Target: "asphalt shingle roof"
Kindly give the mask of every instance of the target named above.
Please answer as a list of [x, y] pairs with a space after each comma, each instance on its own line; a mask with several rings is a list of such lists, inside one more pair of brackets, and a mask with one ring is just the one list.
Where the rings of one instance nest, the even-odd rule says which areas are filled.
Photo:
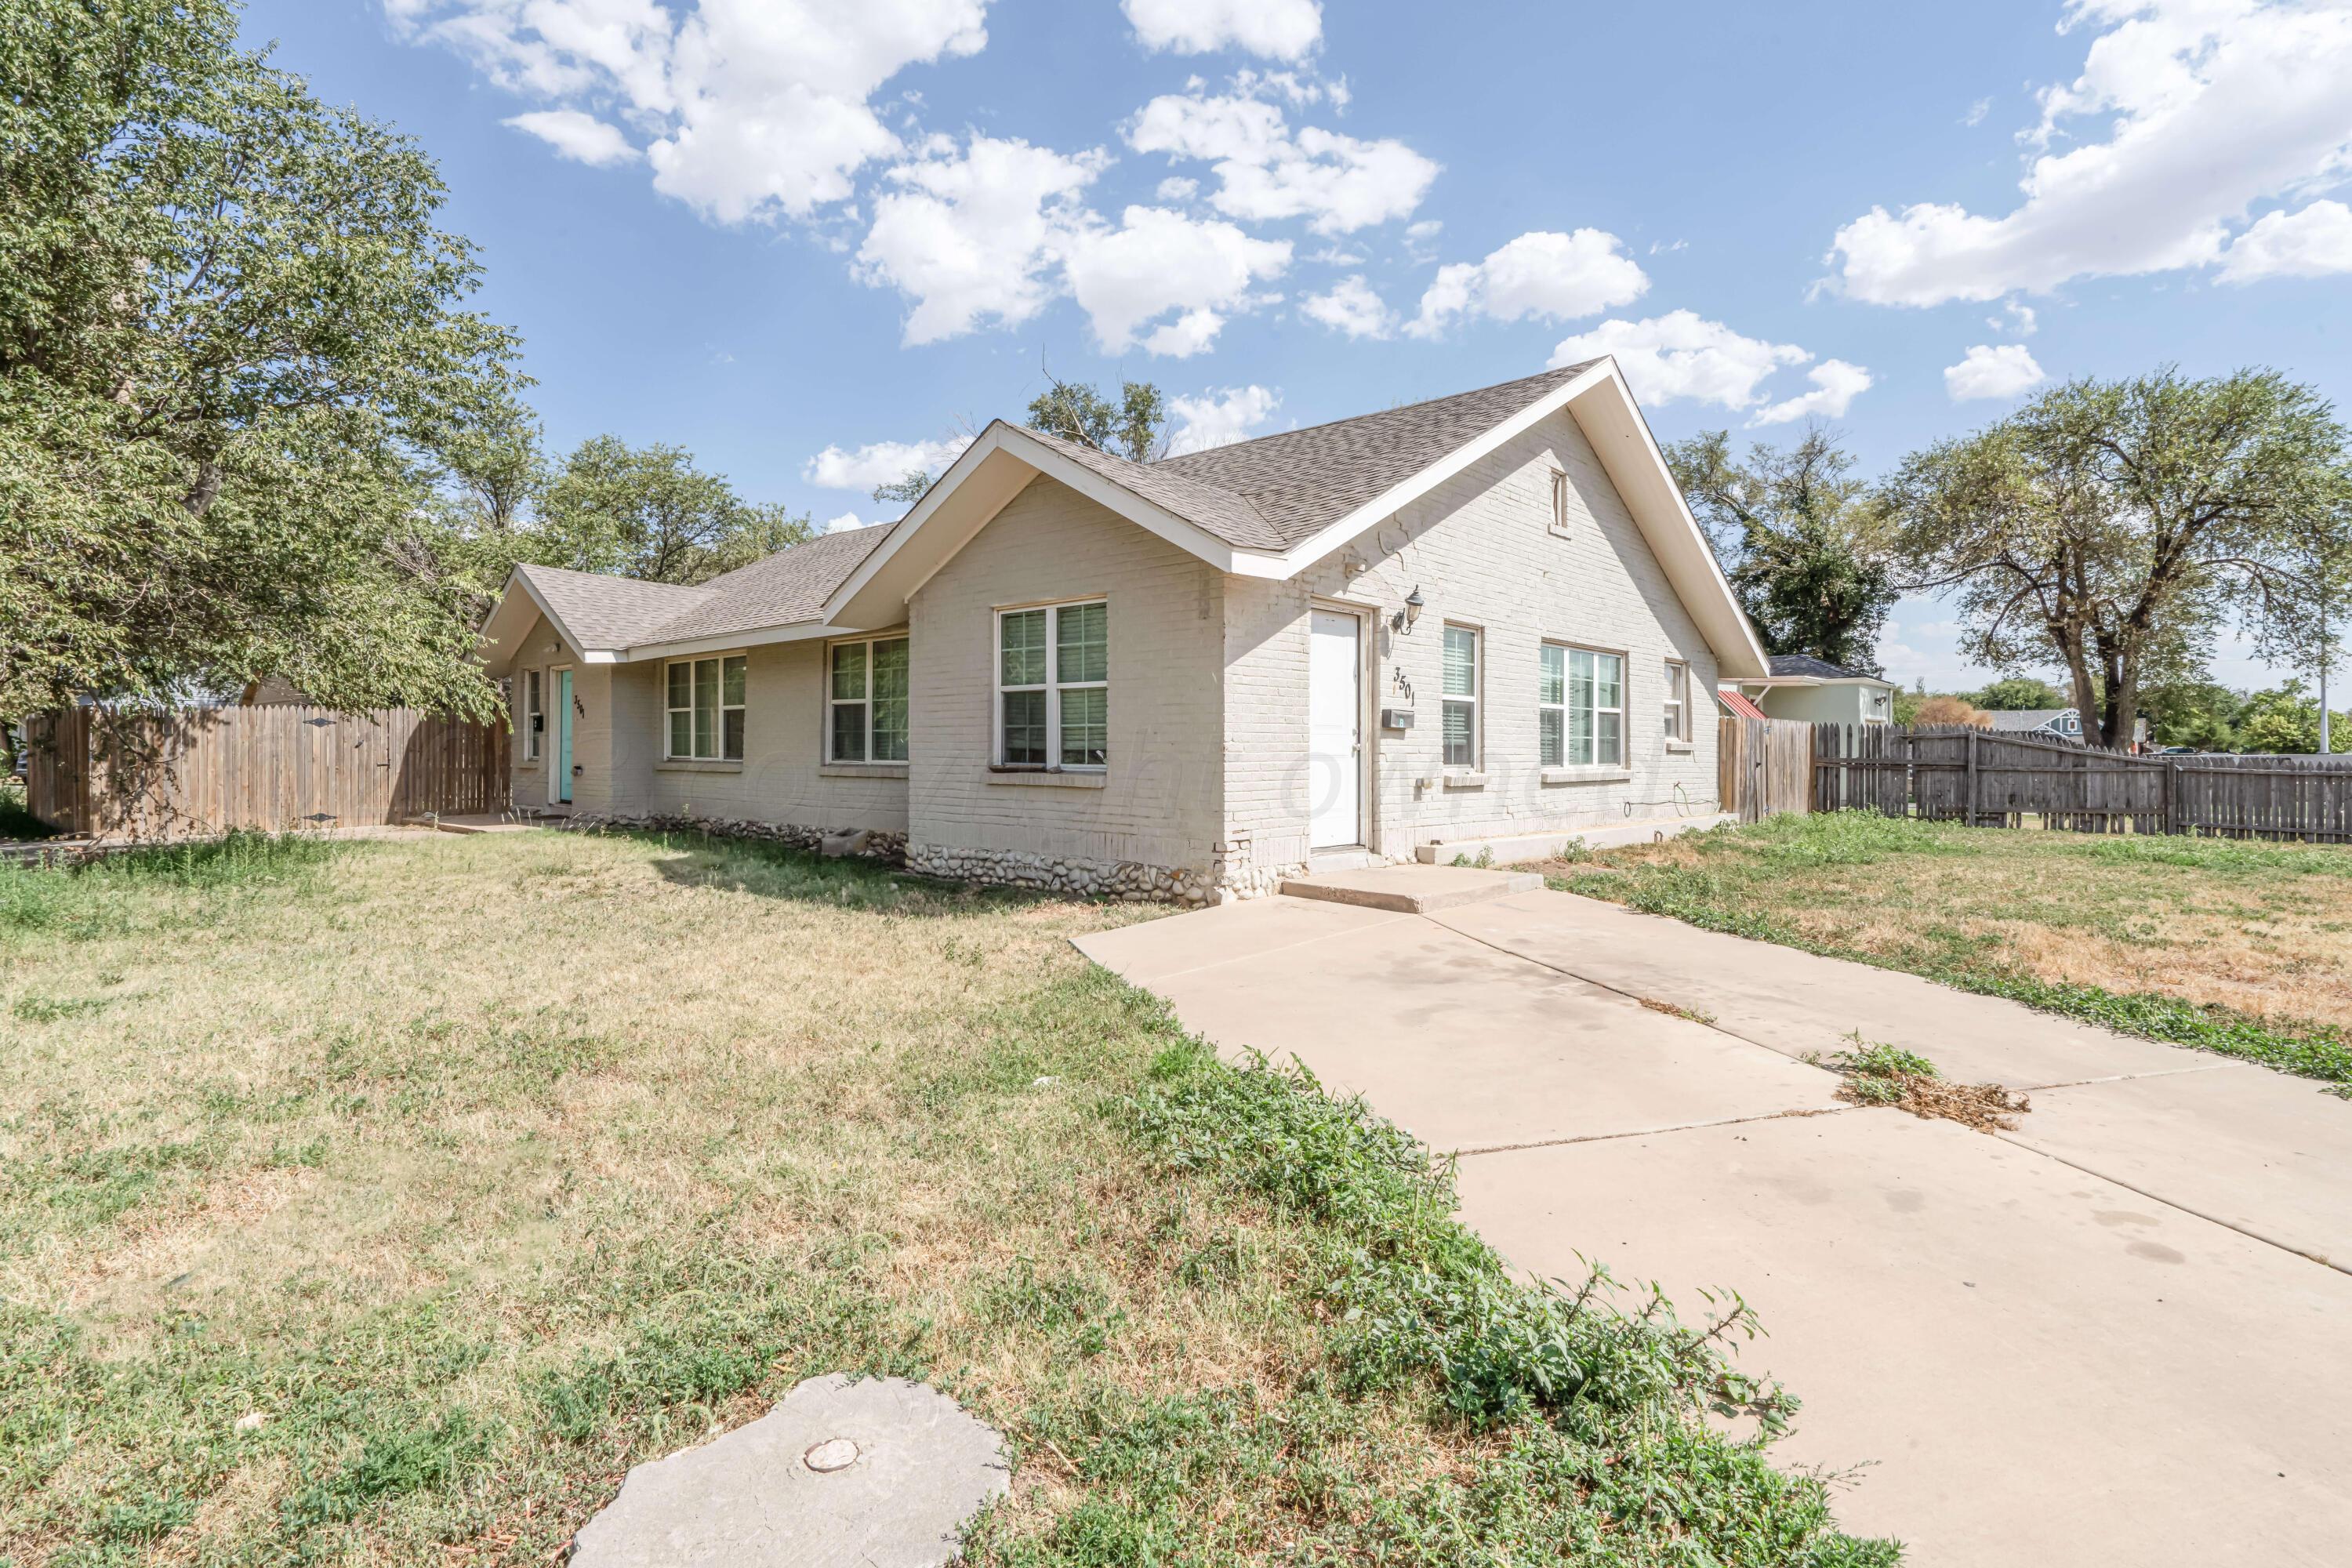
[[1991, 730], [2006, 731], [2030, 731], [2040, 728], [2067, 712], [2066, 708], [2011, 710], [1989, 710]]
[[651, 639], [650, 634], [664, 622], [686, 613], [709, 596], [708, 586], [685, 587], [527, 563], [517, 568], [583, 649], [620, 649]]
[[866, 527], [818, 536], [701, 584], [706, 599], [664, 621], [643, 643], [667, 643], [714, 637], [822, 618], [825, 599], [892, 531], [890, 527]]
[[[1135, 463], [1043, 432], [1027, 433], [1087, 470], [1173, 513], [1235, 548], [1271, 552], [1288, 550], [1436, 462], [1599, 362], [1590, 361], [1485, 388], [1145, 464]], [[709, 638], [821, 618], [826, 599], [893, 531], [879, 526], [819, 537], [692, 588], [537, 566], [520, 569], [573, 635], [591, 648], [614, 650]]]
[[825, 599], [865, 559], [891, 529], [872, 527], [818, 536], [701, 584], [687, 587], [536, 565], [519, 568], [575, 638], [588, 649], [613, 650], [717, 637], [821, 618]]
[[1105, 479], [1197, 525], [1221, 540], [1238, 548], [1279, 551], [1289, 542], [1244, 495], [1180, 470], [1175, 459], [1143, 465], [1033, 428], [1026, 433]]
[[[1296, 545], [1458, 448], [1599, 362], [1588, 361], [1489, 387], [1168, 458], [1148, 466], [1152, 473], [1205, 484], [1245, 500], [1284, 550]], [[1239, 545], [1203, 518], [1192, 520]]]
[[1769, 673], [1777, 677], [1807, 677], [1824, 679], [1879, 679], [1863, 671], [1847, 668], [1812, 656], [1803, 655], [1773, 655], [1769, 660]]

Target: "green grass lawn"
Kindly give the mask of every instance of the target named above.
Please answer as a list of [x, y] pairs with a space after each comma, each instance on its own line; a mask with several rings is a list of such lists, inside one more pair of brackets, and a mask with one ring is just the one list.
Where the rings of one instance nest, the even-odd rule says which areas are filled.
[[1838, 1536], [1822, 1479], [1776, 1471], [1761, 1441], [1789, 1417], [1786, 1395], [1746, 1382], [1726, 1353], [1753, 1324], [1681, 1322], [1633, 1293], [1529, 1289], [1454, 1221], [1451, 1177], [1405, 1136], [1294, 1073], [1225, 1066], [1066, 943], [1071, 935], [1143, 917], [1134, 909], [958, 889], [756, 846], [540, 833], [323, 845], [250, 839], [61, 871], [0, 872], [0, 1564], [546, 1563], [636, 1464], [756, 1416], [801, 1379], [836, 1369], [933, 1379], [1009, 1435], [1015, 1486], [970, 1542], [986, 1565], [1251, 1563], [1811, 1564], [1892, 1563], [1894, 1546]]
[[1723, 931], [1905, 971], [2155, 1039], [2224, 1052], [2352, 1090], [2352, 847], [2182, 837], [2107, 837], [1987, 828], [1847, 813], [1794, 816], [1540, 864], [1551, 886]]

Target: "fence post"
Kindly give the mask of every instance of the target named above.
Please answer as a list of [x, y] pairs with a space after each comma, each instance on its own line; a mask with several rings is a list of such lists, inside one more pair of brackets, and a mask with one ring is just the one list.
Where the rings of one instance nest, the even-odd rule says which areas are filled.
[[1967, 743], [1966, 750], [1965, 824], [1972, 827], [1979, 824], [1979, 731], [1972, 728], [1966, 731]]
[[2178, 763], [2168, 758], [2164, 765], [2162, 796], [2164, 825], [2164, 831], [2167, 836], [2177, 835], [2176, 814]]

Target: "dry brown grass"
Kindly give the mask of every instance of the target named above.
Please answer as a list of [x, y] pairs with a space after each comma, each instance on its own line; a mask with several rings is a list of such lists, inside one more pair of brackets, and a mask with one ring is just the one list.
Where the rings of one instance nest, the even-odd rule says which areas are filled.
[[2122, 994], [2154, 994], [2265, 1019], [2352, 1023], [2352, 847], [2157, 838], [2098, 838], [2041, 831], [1975, 829], [1864, 818], [1789, 819], [1737, 834], [1690, 837], [1541, 867], [1558, 880], [1606, 898], [1657, 888], [1749, 915], [1819, 948], [1881, 958], [1906, 968], [2020, 973]]
[[[1297, 1384], [1310, 1339], [1283, 1286], [1292, 1239], [1269, 1215], [1204, 1203], [1150, 1174], [1102, 1105], [1165, 1037], [1100, 1008], [1039, 1020], [1037, 998], [1086, 975], [1069, 936], [1143, 917], [1132, 909], [934, 889], [707, 846], [540, 834], [352, 845], [299, 875], [217, 889], [131, 889], [50, 928], [1, 932], [0, 1016], [15, 1016], [0, 1095], [0, 1296], [30, 1361], [0, 1387], [0, 1432], [25, 1443], [79, 1425], [66, 1450], [0, 1471], [0, 1558], [27, 1563], [142, 1536], [125, 1510], [175, 1521], [149, 1539], [154, 1561], [279, 1562], [298, 1542], [328, 1561], [410, 1563], [463, 1542], [457, 1561], [542, 1562], [636, 1461], [754, 1415], [795, 1378], [839, 1365], [925, 1370], [1016, 1431], [1066, 1422], [1075, 1389], [1096, 1405], [1217, 1391], [1277, 1408]], [[761, 1348], [772, 1361], [714, 1399], [626, 1394], [584, 1441], [549, 1437], [544, 1390], [611, 1356], [645, 1360], [663, 1343]], [[455, 1410], [499, 1457], [462, 1480], [368, 1500], [352, 1527], [296, 1528], [306, 1484], [350, 1471], [368, 1438], [425, 1430]], [[1073, 1478], [1049, 1436], [1025, 1457], [1020, 1479], [1044, 1529]], [[1182, 1258], [1239, 1236], [1243, 1267], [1213, 1290], [1179, 1278]]]

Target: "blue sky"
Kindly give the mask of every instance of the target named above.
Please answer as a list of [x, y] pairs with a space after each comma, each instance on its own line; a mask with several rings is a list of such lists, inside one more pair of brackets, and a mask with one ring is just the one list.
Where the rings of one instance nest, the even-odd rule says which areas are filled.
[[[398, 123], [437, 158], [451, 192], [446, 221], [481, 245], [489, 271], [481, 306], [520, 330], [553, 448], [601, 433], [682, 444], [753, 498], [807, 509], [820, 523], [886, 517], [864, 492], [908, 457], [937, 466], [959, 437], [1023, 408], [1051, 372], [1076, 380], [1150, 379], [1180, 400], [1180, 443], [1263, 434], [1520, 375], [1602, 349], [1617, 353], [1663, 440], [1713, 427], [1780, 442], [1825, 417], [1874, 474], [1920, 444], [1993, 419], [2037, 384], [2178, 363], [2195, 374], [2266, 363], [2352, 401], [2345, 309], [2352, 272], [2352, 13], [2345, 0], [2092, 0], [2034, 4], [1316, 5], [1315, 0], [249, 0], [246, 32], [328, 97]], [[1891, 677], [1972, 685], [1939, 605], [1906, 600], [1881, 650]], [[2242, 685], [2278, 678], [2226, 647], [2216, 669]]]

